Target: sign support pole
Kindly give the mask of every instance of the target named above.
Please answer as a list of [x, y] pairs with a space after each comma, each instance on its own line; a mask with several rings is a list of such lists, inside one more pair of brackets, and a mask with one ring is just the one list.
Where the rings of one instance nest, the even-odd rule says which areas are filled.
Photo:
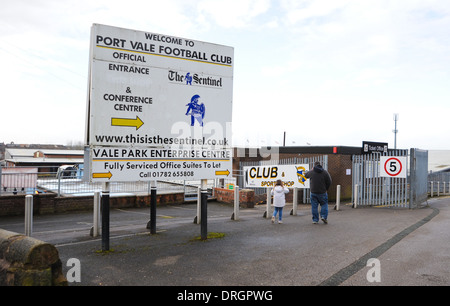
[[263, 216], [264, 217], [267, 219], [270, 219], [271, 217], [271, 188], [268, 187], [266, 190], [267, 195], [266, 202], [266, 210]]
[[147, 229], [150, 229], [150, 233], [152, 234], [156, 234], [156, 214], [157, 194], [157, 182], [155, 181], [151, 181], [151, 186], [150, 205], [150, 220], [147, 225]]
[[201, 188], [198, 188], [197, 191], [197, 204], [196, 217], [194, 221], [194, 223], [199, 224], [201, 223]]
[[201, 240], [206, 240], [207, 238], [207, 200], [208, 196], [207, 191], [207, 180], [202, 178], [201, 183], [201, 214], [200, 218], [201, 230]]
[[110, 225], [110, 183], [106, 181], [103, 185], [102, 198], [101, 211], [102, 209], [102, 251], [109, 251]]
[[291, 216], [292, 215], [296, 216], [297, 215], [298, 205], [298, 187], [294, 187], [293, 190], [293, 207], [291, 212]]

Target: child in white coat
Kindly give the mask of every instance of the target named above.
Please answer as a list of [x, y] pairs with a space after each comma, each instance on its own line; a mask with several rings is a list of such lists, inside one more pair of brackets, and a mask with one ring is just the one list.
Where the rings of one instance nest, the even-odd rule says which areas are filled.
[[278, 223], [281, 224], [282, 222], [282, 218], [283, 206], [284, 208], [286, 202], [285, 199], [285, 193], [289, 193], [289, 189], [285, 187], [284, 186], [282, 181], [281, 180], [277, 180], [276, 184], [272, 190], [271, 191], [271, 195], [273, 195], [274, 213], [272, 217], [272, 224], [273, 222], [274, 224], [277, 213], [279, 217]]

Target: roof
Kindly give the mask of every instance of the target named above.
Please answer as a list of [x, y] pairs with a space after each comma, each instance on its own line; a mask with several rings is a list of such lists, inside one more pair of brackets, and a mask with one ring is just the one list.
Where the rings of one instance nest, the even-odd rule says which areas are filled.
[[17, 158], [9, 159], [4, 159], [8, 162], [14, 163], [17, 164], [25, 164], [23, 163], [32, 164], [75, 164], [84, 163], [84, 158], [45, 158], [41, 157], [37, 158], [21, 157]]
[[286, 146], [284, 147], [279, 147], [279, 153], [299, 153], [322, 154], [336, 154], [351, 155], [355, 154], [356, 155], [361, 154], [362, 149], [361, 147], [339, 146]]
[[[84, 163], [84, 150], [75, 150], [53, 149], [45, 149], [35, 148], [31, 149], [17, 148], [6, 148], [5, 153], [5, 160], [8, 162], [18, 164], [65, 164]], [[38, 157], [34, 157], [36, 152], [41, 152], [42, 154]]]
[[20, 149], [12, 148], [14, 149], [6, 148], [5, 151], [5, 156], [9, 156], [14, 157], [23, 156], [23, 157], [27, 156], [32, 157], [37, 150], [35, 149], [24, 149], [18, 148]]
[[85, 151], [81, 150], [74, 150], [52, 149], [40, 149], [38, 148], [34, 149], [12, 148], [5, 148], [6, 156], [10, 156], [12, 158], [21, 156], [26, 157], [24, 156], [33, 157], [35, 152], [41, 152], [45, 155], [70, 155], [83, 156]]

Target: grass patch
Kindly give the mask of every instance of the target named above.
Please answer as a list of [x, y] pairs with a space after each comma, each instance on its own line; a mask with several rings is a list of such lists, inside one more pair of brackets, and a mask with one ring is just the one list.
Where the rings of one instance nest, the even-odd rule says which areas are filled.
[[110, 249], [106, 251], [101, 250], [97, 250], [96, 249], [95, 254], [103, 256], [115, 254], [122, 254], [132, 252], [136, 250], [133, 248], [124, 248], [126, 247], [122, 245], [118, 245], [116, 249], [110, 248]]
[[[211, 232], [207, 234], [207, 239], [217, 239], [225, 237], [225, 233], [223, 233]], [[202, 241], [201, 238], [201, 236], [198, 236], [194, 238], [189, 241]]]
[[106, 251], [100, 250], [96, 250], [95, 253], [101, 255], [107, 255], [115, 252], [115, 250], [114, 249], [110, 249]]

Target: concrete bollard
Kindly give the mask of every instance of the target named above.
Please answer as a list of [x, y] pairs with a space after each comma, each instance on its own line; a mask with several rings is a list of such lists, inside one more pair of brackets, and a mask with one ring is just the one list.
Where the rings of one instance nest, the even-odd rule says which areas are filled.
[[298, 187], [294, 187], [293, 190], [293, 207], [291, 212], [290, 215], [294, 215], [295, 216], [297, 215], [298, 205]]
[[239, 186], [236, 185], [234, 188], [234, 210], [231, 219], [236, 221], [239, 220], [239, 208], [240, 204], [239, 193]]
[[30, 236], [32, 235], [33, 227], [33, 196], [31, 195], [27, 195], [25, 198], [25, 234], [26, 236]]
[[340, 209], [340, 205], [341, 189], [341, 185], [337, 185], [336, 198], [336, 203], [335, 210], [339, 211]]
[[90, 232], [90, 236], [95, 237], [97, 237], [100, 233], [100, 226], [101, 222], [100, 215], [100, 211], [101, 199], [100, 192], [95, 192], [94, 194], [93, 207], [93, 227], [92, 227]]

